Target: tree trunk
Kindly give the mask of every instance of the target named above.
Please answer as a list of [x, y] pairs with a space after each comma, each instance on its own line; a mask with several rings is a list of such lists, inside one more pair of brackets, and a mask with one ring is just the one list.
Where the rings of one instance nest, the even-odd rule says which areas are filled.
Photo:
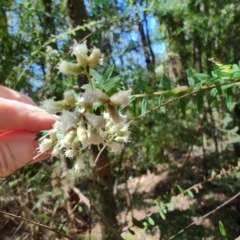
[[[97, 198], [94, 199], [94, 203], [98, 201], [98, 205], [102, 214], [108, 219], [109, 223], [115, 227], [117, 227], [117, 221], [116, 217], [117, 215], [117, 211], [115, 199], [113, 195], [113, 179], [110, 168], [108, 155], [106, 149], [100, 154], [95, 167], [93, 170], [94, 184], [93, 188], [96, 192]], [[81, 26], [86, 22], [87, 18], [87, 14], [85, 6], [83, 0], [66, 0], [67, 12], [70, 19], [70, 24], [74, 27]], [[102, 235], [102, 239], [116, 239], [116, 238], [109, 229], [109, 228], [102, 224], [101, 223]], [[90, 155], [91, 165], [93, 166], [99, 153], [97, 146], [93, 145], [90, 148]], [[76, 36], [77, 40], [81, 40], [89, 35], [89, 31], [85, 31], [79, 30]], [[87, 79], [84, 74], [78, 77], [79, 88], [84, 84], [88, 83]]]

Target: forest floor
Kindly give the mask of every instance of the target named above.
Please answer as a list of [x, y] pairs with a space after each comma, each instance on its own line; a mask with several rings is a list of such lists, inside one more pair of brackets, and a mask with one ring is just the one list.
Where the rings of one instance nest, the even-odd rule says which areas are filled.
[[[153, 201], [170, 191], [176, 180], [176, 172], [169, 171], [168, 165], [157, 164], [152, 172], [135, 177], [129, 178], [126, 183], [118, 185], [115, 193], [125, 204], [128, 208], [122, 210], [117, 217], [121, 227], [122, 237], [127, 240], [147, 240], [168, 239], [181, 229], [184, 229], [189, 223], [194, 222], [193, 231], [186, 231], [180, 238], [176, 237], [175, 239], [203, 240], [204, 239], [221, 239], [219, 232], [218, 225], [219, 220], [223, 221], [227, 226], [234, 230], [231, 233], [232, 239], [236, 239], [238, 234], [240, 234], [240, 201], [236, 199], [222, 209], [213, 213], [212, 215], [200, 220], [197, 216], [201, 216], [213, 210], [228, 200], [230, 196], [229, 192], [223, 191], [216, 185], [208, 182], [211, 190], [202, 194], [200, 189], [198, 194], [194, 193], [194, 197], [178, 195], [171, 196], [170, 201], [175, 203], [172, 208], [166, 215], [166, 220], [161, 219], [159, 216], [160, 207]], [[25, 222], [10, 216], [7, 217], [2, 215], [0, 219], [0, 240], [36, 240], [58, 240], [66, 238], [58, 238], [53, 234], [46, 230], [46, 236], [43, 231], [38, 238], [32, 238], [30, 232], [38, 231], [39, 227], [27, 225], [28, 229], [24, 226]], [[81, 232], [76, 234], [76, 240], [81, 239], [89, 239], [102, 240], [100, 223], [95, 221], [90, 230], [86, 224]], [[0, 207], [1, 210], [18, 215], [24, 207], [19, 205], [15, 198], [3, 202]], [[140, 221], [150, 216], [154, 219], [158, 219], [155, 226], [151, 228], [150, 232], [133, 225], [133, 219]], [[191, 180], [196, 174], [196, 170], [189, 162], [190, 174], [185, 186], [191, 186]], [[23, 209], [28, 212], [28, 219], [31, 215], [31, 220], [35, 221], [35, 214], [29, 209]], [[44, 211], [47, 213], [52, 212], [50, 203], [48, 210], [45, 205]], [[129, 231], [129, 229], [136, 233], [133, 236]], [[82, 222], [76, 217], [74, 221]], [[196, 235], [190, 235], [195, 231]], [[178, 162], [176, 166], [182, 164]], [[225, 216], [224, 220], [220, 217]], [[224, 214], [220, 213], [224, 210]], [[226, 216], [230, 216], [227, 220]], [[207, 236], [206, 238], [201, 236]]]

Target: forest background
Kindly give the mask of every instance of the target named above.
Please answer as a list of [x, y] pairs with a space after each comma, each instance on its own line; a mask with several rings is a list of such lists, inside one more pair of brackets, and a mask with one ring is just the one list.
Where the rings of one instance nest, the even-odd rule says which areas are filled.
[[[98, 158], [96, 169], [92, 169], [91, 162], [96, 160], [99, 150], [93, 146], [85, 153], [84, 168], [74, 182], [74, 186], [68, 187], [68, 196], [61, 190], [66, 173], [73, 174], [74, 159], [55, 159], [23, 168], [15, 174], [2, 180], [0, 188], [1, 193], [0, 202], [1, 212], [0, 239], [177, 239], [237, 239], [240, 233], [239, 177], [240, 158], [239, 132], [240, 110], [239, 106], [240, 54], [240, 6], [238, 0], [197, 0], [113, 1], [97, 0], [93, 1], [73, 0], [31, 0], [2, 0], [0, 4], [0, 84], [24, 93], [32, 98], [38, 103], [47, 98], [61, 99], [66, 88], [79, 92], [87, 80], [81, 75], [76, 77], [58, 73], [56, 66], [61, 58], [70, 59], [71, 53], [69, 49], [75, 38], [78, 42], [86, 39], [89, 47], [98, 46], [104, 55], [103, 65], [99, 66], [98, 70], [103, 76], [109, 65], [114, 65], [112, 76], [121, 76], [123, 87], [132, 89], [131, 103], [122, 110], [128, 117], [130, 123], [131, 138], [119, 154], [114, 154], [105, 149]], [[52, 173], [58, 165], [62, 169], [57, 178], [59, 192], [53, 192], [53, 184]], [[46, 50], [49, 45], [58, 51], [58, 57], [52, 56]]]

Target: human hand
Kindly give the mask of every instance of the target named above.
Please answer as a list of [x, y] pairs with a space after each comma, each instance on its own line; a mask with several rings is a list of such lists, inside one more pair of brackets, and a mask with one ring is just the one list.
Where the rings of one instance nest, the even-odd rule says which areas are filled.
[[38, 145], [38, 141], [35, 141], [36, 137], [36, 134], [43, 130], [48, 130], [52, 128], [52, 126], [56, 120], [56, 116], [50, 115], [44, 110], [37, 107], [33, 101], [26, 96], [8, 88], [0, 86], [0, 177], [4, 177], [11, 174], [22, 167], [28, 164], [41, 161], [49, 157], [47, 153], [42, 154], [37, 157], [38, 153], [37, 151]]

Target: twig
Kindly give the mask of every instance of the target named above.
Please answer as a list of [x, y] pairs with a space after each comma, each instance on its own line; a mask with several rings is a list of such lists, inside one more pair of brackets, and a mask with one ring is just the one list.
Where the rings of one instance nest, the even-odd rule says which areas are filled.
[[118, 231], [111, 225], [106, 217], [91, 203], [87, 197], [83, 195], [79, 189], [75, 187], [73, 187], [72, 190], [77, 194], [80, 199], [88, 208], [93, 210], [93, 211], [100, 219], [106, 227], [110, 229], [113, 234], [115, 235], [117, 240], [123, 240], [123, 239]]
[[[233, 200], [239, 196], [240, 196], [240, 192], [238, 193], [228, 200], [211, 211], [203, 216], [199, 218], [199, 221], [201, 221], [205, 218], [209, 216], [218, 210], [225, 206]], [[180, 234], [184, 232], [189, 228], [194, 225], [195, 225], [196, 221], [194, 221], [191, 223], [183, 229], [181, 230], [177, 233], [169, 238], [169, 240], [173, 239], [174, 238]]]
[[24, 221], [37, 226], [48, 230], [56, 233], [57, 234], [69, 239], [73, 240], [72, 238], [65, 234], [53, 228], [51, 228], [47, 226], [33, 221], [20, 216], [19, 216], [5, 212], [0, 210], [0, 214], [1, 214], [12, 217], [19, 220]]
[[103, 152], [107, 145], [106, 143], [99, 152], [96, 158], [94, 163], [94, 167], [92, 168], [95, 168], [98, 161], [102, 152]]
[[[202, 92], [216, 88], [222, 86], [226, 85], [233, 84], [236, 86], [239, 86], [240, 84], [240, 80], [238, 80], [238, 81], [227, 83], [211, 86], [204, 86], [198, 91], [194, 91], [183, 95], [175, 98], [164, 103], [151, 109], [143, 114], [128, 122], [129, 125], [136, 121], [157, 110], [162, 107], [170, 104], [184, 98], [192, 96], [200, 92]], [[140, 98], [148, 96], [156, 96], [165, 94], [169, 94], [174, 91], [175, 91], [174, 95], [181, 93], [188, 92], [191, 90], [193, 90], [192, 87], [182, 86], [180, 87], [166, 91], [162, 91], [151, 94], [147, 94], [131, 95], [134, 96], [136, 98]]]

